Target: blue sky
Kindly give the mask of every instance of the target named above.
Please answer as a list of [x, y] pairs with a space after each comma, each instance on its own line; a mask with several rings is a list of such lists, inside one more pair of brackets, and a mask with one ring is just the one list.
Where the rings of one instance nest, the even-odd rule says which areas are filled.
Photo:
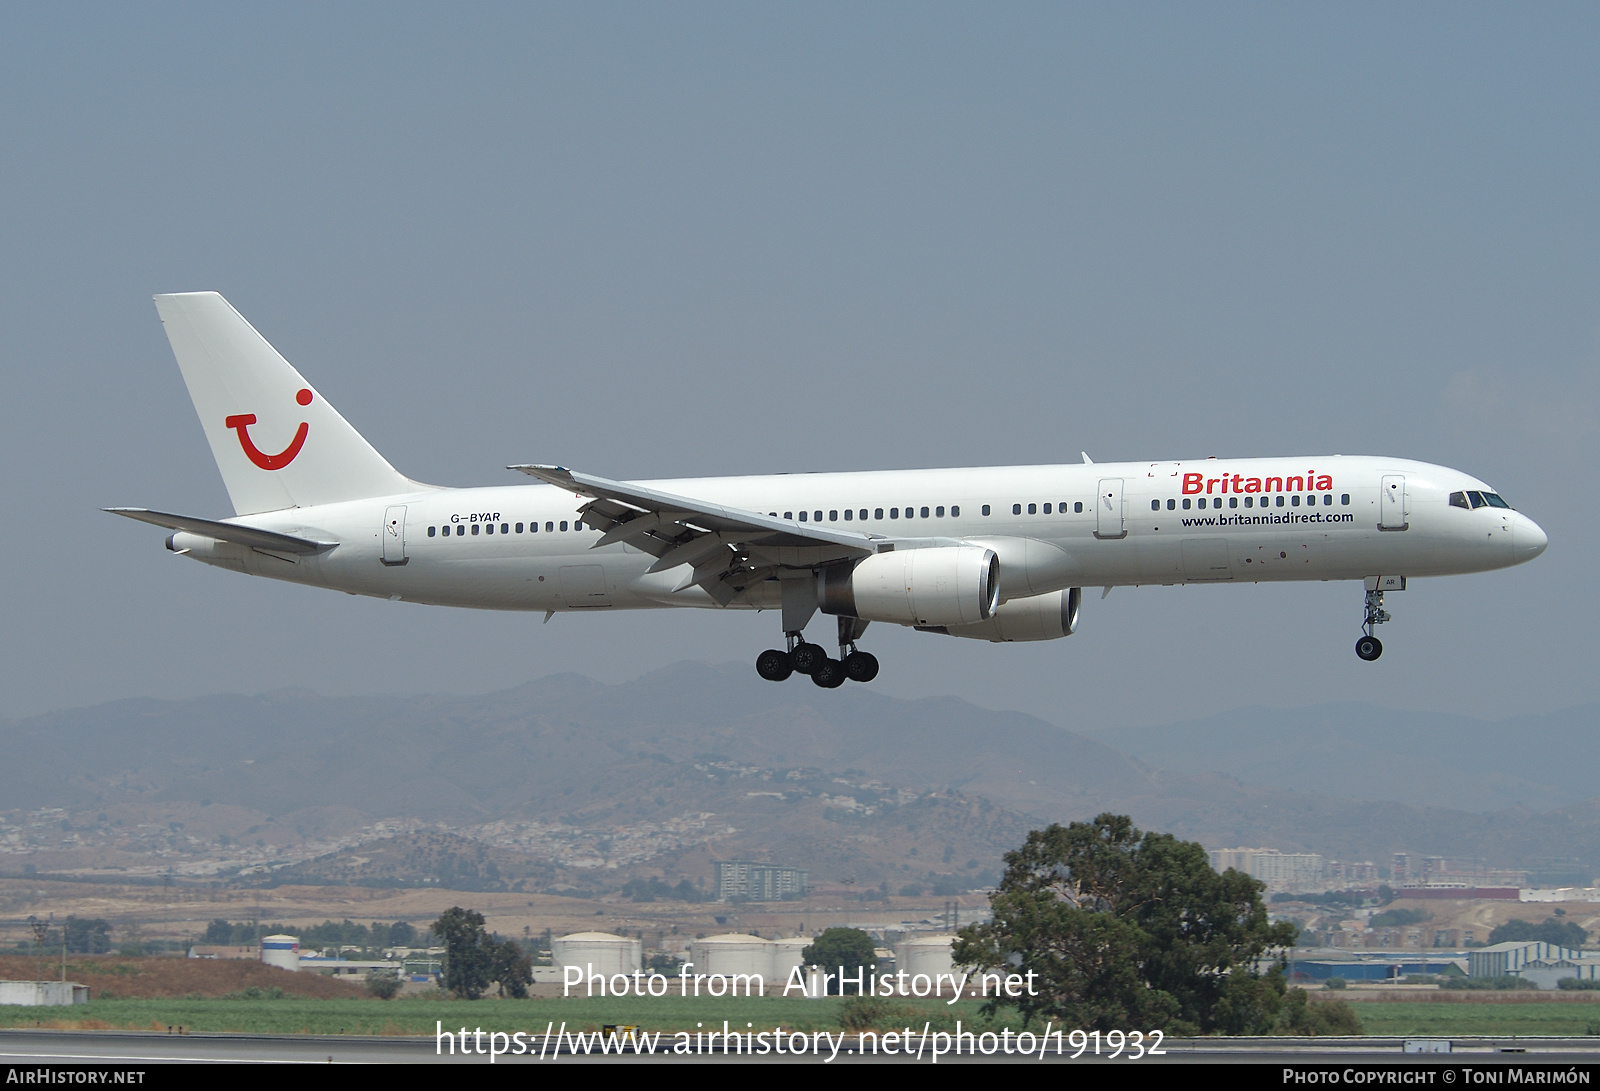
[[1149, 588], [1089, 596], [1078, 636], [1038, 647], [993, 646], [873, 628], [886, 692], [954, 694], [1078, 727], [1163, 722], [1250, 704], [1299, 705], [1337, 699], [1494, 716], [1595, 701], [1596, 509], [1591, 482], [1600, 432], [1600, 75], [1600, 12], [1588, 5], [474, 5], [9, 5], [0, 11], [0, 450], [8, 524], [0, 650], [0, 716], [111, 699], [302, 686], [326, 693], [484, 691], [564, 669], [619, 681], [682, 659], [748, 660], [777, 639], [772, 616], [671, 613], [540, 619], [373, 602], [216, 572], [166, 555], [158, 533], [97, 512], [108, 504], [229, 515], [223, 490], [148, 297], [159, 291], [220, 290], [405, 474], [445, 485], [512, 483], [508, 462], [555, 461], [612, 478], [920, 466], [1273, 454], [1386, 453], [1456, 466], [1490, 481], [1551, 534], [1546, 556], [1512, 572], [1417, 583], [1395, 599], [1379, 665], [1354, 659], [1361, 592], [1349, 586]]

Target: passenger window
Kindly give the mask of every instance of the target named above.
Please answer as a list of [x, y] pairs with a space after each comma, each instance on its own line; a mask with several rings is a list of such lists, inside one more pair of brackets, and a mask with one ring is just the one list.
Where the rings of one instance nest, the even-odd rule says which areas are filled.
[[1182, 508], [1185, 510], [1190, 510], [1192, 505], [1191, 499], [1186, 497], [1182, 501]]
[[935, 516], [941, 518], [945, 516], [945, 509], [942, 505], [935, 508]]
[[821, 522], [823, 513], [819, 510], [814, 512], [814, 521]]
[[808, 512], [803, 510], [799, 512], [799, 522], [808, 522]]
[[1029, 515], [1038, 514], [1037, 504], [1031, 503], [1027, 505]]
[[1083, 505], [1082, 502], [1075, 502], [1073, 507], [1075, 513], [1082, 513], [1083, 509]]
[[958, 505], [952, 505], [950, 511], [952, 517], [957, 519], [960, 515], [960, 509]]
[[539, 524], [536, 522], [530, 522], [528, 525], [528, 529], [530, 533], [538, 533], [539, 529]]
[[828, 515], [829, 521], [837, 521], [839, 516], [837, 510], [830, 510]]
[[899, 508], [889, 508], [889, 519], [899, 519]]
[[473, 524], [471, 532], [474, 536], [478, 535], [480, 532], [480, 524]]
[[1333, 503], [1333, 497], [1331, 493], [1323, 495], [1323, 506], [1331, 506]]
[[519, 534], [523, 533], [524, 529], [524, 523], [519, 522], [515, 524], [515, 532]]
[[1275, 499], [1276, 506], [1281, 507], [1285, 506], [1285, 498], [1282, 494], [1278, 494]]
[[1151, 504], [1151, 511], [1160, 511], [1160, 501], [1152, 499]]
[[1166, 502], [1166, 509], [1170, 511], [1176, 509], [1176, 501], [1169, 498]]
[[1228, 506], [1231, 508], [1237, 508], [1239, 505], [1239, 498], [1236, 496], [1230, 496], [1228, 500]]
[[[510, 532], [509, 525], [502, 523], [500, 527], [500, 534], [506, 534]], [[520, 530], [520, 524], [519, 526], [519, 532]]]
[[793, 520], [794, 516], [792, 511], [785, 511], [783, 517], [786, 520]]
[[923, 506], [920, 510], [920, 517], [925, 518], [929, 518], [929, 509], [927, 506]]
[[1021, 504], [1013, 504], [1013, 514], [1018, 515], [1022, 514], [1022, 508]]
[[874, 518], [881, 521], [884, 517], [884, 509], [880, 508], [876, 508], [874, 511]]
[[991, 513], [991, 507], [988, 503], [981, 506], [981, 514], [988, 517]]
[[1301, 498], [1297, 493], [1290, 498], [1290, 506], [1299, 506]]
[[1047, 515], [1052, 514], [1052, 505], [1046, 502], [1043, 506], [1043, 514]]
[[436, 536], [436, 527], [430, 525], [427, 530], [427, 536], [431, 538]]
[[859, 519], [865, 521], [868, 517], [868, 509], [859, 509]]
[[1341, 494], [1340, 502], [1341, 506], [1348, 506], [1350, 503], [1350, 494]]
[[1253, 507], [1253, 497], [1247, 495], [1244, 499], [1244, 505], [1247, 509]]
[[1220, 496], [1212, 499], [1212, 507], [1219, 510], [1222, 506], [1222, 500]]
[[486, 533], [491, 535], [495, 533], [495, 526], [492, 524], [486, 524]]
[[568, 521], [561, 521], [559, 527], [560, 531], [565, 532], [568, 530]]
[[547, 533], [554, 532], [555, 524], [551, 521], [547, 521], [545, 524], [545, 530]]
[[853, 517], [853, 509], [844, 509], [844, 521], [852, 521]]

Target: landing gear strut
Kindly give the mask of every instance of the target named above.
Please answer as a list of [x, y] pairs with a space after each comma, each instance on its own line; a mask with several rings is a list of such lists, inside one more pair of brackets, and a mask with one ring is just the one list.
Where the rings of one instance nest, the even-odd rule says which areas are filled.
[[1374, 634], [1375, 627], [1390, 620], [1391, 616], [1384, 608], [1384, 591], [1377, 587], [1370, 587], [1366, 590], [1363, 626], [1363, 635], [1356, 643], [1355, 651], [1359, 659], [1370, 662], [1376, 660], [1382, 655], [1383, 647], [1381, 642]]
[[868, 623], [854, 618], [840, 617], [838, 621], [840, 657], [834, 660], [821, 645], [806, 642], [800, 630], [785, 633], [787, 650], [768, 649], [757, 657], [756, 668], [759, 676], [770, 681], [784, 681], [795, 673], [810, 675], [815, 684], [823, 688], [839, 688], [846, 680], [869, 682], [879, 673], [879, 663], [875, 656], [857, 649], [855, 642], [864, 632]]

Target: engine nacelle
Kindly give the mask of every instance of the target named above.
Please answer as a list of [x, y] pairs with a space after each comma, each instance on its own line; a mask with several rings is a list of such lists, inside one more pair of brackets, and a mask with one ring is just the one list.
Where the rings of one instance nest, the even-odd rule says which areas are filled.
[[1071, 635], [1076, 629], [1081, 601], [1081, 588], [1070, 588], [1066, 590], [1020, 599], [1011, 599], [1000, 605], [994, 616], [980, 623], [955, 626], [918, 626], [919, 630], [966, 638], [981, 639], [998, 642], [1037, 641], [1055, 639]]
[[951, 546], [896, 550], [877, 554], [857, 562], [853, 567], [838, 566], [824, 570], [818, 576], [818, 605], [824, 613], [870, 620], [918, 626], [967, 626], [991, 619], [999, 605], [999, 559], [993, 550], [975, 546]]

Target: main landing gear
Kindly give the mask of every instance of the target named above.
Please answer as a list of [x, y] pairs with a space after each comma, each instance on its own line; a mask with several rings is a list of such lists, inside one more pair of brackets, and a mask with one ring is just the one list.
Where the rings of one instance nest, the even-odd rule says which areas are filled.
[[1369, 662], [1377, 660], [1382, 655], [1383, 645], [1374, 634], [1375, 627], [1392, 619], [1384, 606], [1384, 587], [1404, 590], [1404, 579], [1386, 578], [1368, 578], [1366, 589], [1363, 626], [1363, 635], [1356, 643], [1355, 650], [1359, 659]]
[[854, 642], [863, 634], [868, 622], [842, 616], [838, 621], [840, 657], [833, 660], [822, 646], [806, 642], [801, 631], [786, 633], [788, 650], [769, 649], [759, 655], [756, 662], [757, 673], [765, 680], [782, 682], [795, 673], [810, 675], [815, 684], [823, 688], [838, 688], [847, 680], [865, 683], [875, 678], [879, 671], [879, 661], [872, 654], [858, 650]]

